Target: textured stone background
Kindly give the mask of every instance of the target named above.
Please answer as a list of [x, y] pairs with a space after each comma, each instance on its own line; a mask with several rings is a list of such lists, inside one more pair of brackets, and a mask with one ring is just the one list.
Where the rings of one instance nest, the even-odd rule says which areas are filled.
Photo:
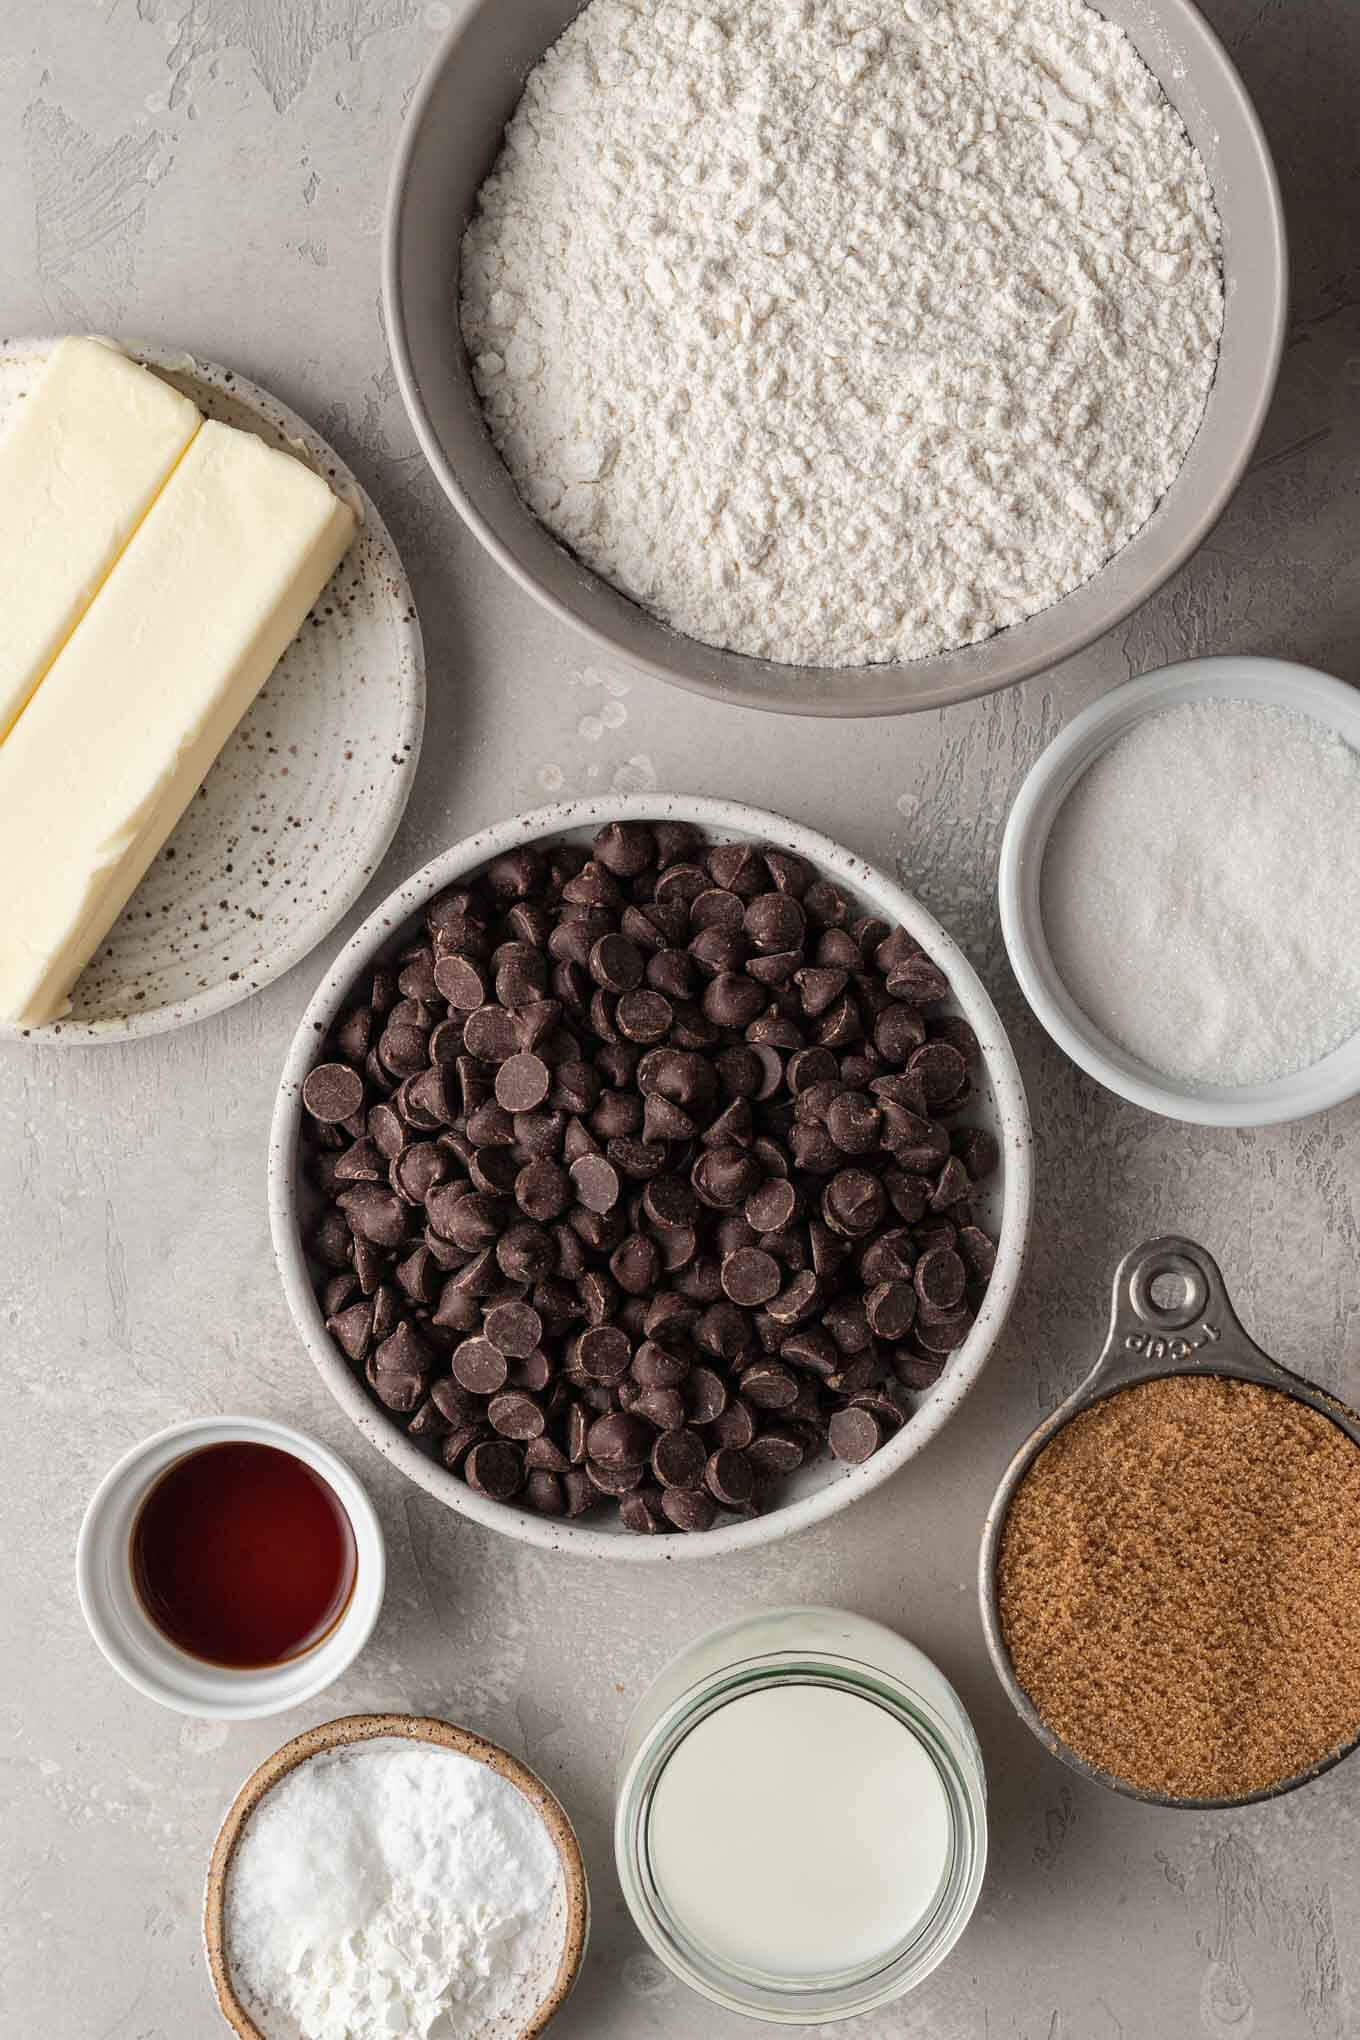
[[[401, 116], [450, 7], [403, 0], [0, 0], [0, 326], [11, 333], [78, 328], [154, 337], [235, 365], [316, 419], [375, 493], [413, 571], [429, 648], [431, 709], [424, 765], [409, 815], [372, 896], [469, 829], [545, 797], [621, 786], [713, 791], [789, 810], [897, 871], [961, 935], [1013, 1025], [1038, 1125], [1040, 1214], [1025, 1297], [971, 1407], [898, 1481], [831, 1525], [752, 1561], [669, 1574], [593, 1573], [462, 1525], [363, 1446], [328, 1400], [293, 1334], [270, 1262], [263, 1192], [264, 1141], [277, 1068], [323, 956], [224, 1018], [165, 1040], [101, 1052], [0, 1051], [0, 1326], [6, 1367], [0, 1677], [0, 2030], [52, 2040], [194, 2040], [218, 2030], [199, 1955], [196, 1909], [219, 1814], [244, 1775], [286, 1735], [332, 1714], [373, 1705], [447, 1713], [526, 1755], [579, 1821], [593, 1878], [598, 1925], [585, 1982], [555, 2030], [565, 2040], [735, 2040], [752, 2029], [693, 2000], [645, 1954], [621, 1908], [606, 1847], [612, 1760], [625, 1711], [665, 1657], [689, 1636], [753, 1603], [825, 1598], [895, 1622], [940, 1660], [974, 1712], [993, 1782], [993, 1865], [977, 1921], [945, 1970], [906, 2005], [862, 2022], [864, 2040], [1341, 2040], [1360, 2031], [1360, 1761], [1272, 1808], [1208, 1818], [1154, 1812], [1078, 1786], [1015, 1723], [986, 1665], [971, 1586], [977, 1531], [999, 1469], [1022, 1434], [1083, 1372], [1102, 1334], [1108, 1269], [1125, 1246], [1164, 1227], [1195, 1233], [1220, 1254], [1243, 1315], [1265, 1344], [1354, 1397], [1360, 1395], [1358, 1107], [1264, 1135], [1182, 1130], [1116, 1104], [1067, 1067], [1023, 1012], [1001, 952], [991, 890], [999, 834], [1014, 787], [1046, 739], [1081, 705], [1121, 679], [1178, 656], [1232, 648], [1290, 654], [1354, 679], [1360, 659], [1355, 546], [1360, 527], [1360, 272], [1353, 186], [1360, 13], [1353, 0], [1208, 0], [1271, 131], [1288, 200], [1295, 259], [1295, 317], [1281, 392], [1256, 464], [1211, 544], [1132, 624], [1068, 666], [993, 701], [943, 714], [831, 729], [723, 711], [597, 662], [496, 574], [424, 474], [385, 360], [377, 282], [381, 196]], [[348, 1453], [381, 1505], [393, 1562], [389, 1603], [373, 1645], [345, 1682], [298, 1715], [233, 1729], [162, 1714], [117, 1681], [86, 1638], [70, 1582], [75, 1531], [88, 1490], [125, 1447], [176, 1417], [237, 1407], [294, 1419]]]

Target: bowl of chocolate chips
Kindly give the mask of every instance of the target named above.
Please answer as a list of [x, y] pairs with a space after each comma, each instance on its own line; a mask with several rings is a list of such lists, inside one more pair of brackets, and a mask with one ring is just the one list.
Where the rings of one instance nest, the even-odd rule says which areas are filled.
[[288, 1055], [270, 1138], [270, 1205], [275, 1250], [293, 1317], [328, 1387], [366, 1437], [422, 1487], [476, 1521], [539, 1546], [620, 1558], [674, 1560], [757, 1546], [843, 1509], [914, 1455], [963, 1402], [1003, 1329], [1019, 1279], [1031, 1207], [1031, 1135], [1021, 1076], [995, 1008], [960, 949], [915, 898], [850, 852], [789, 820], [713, 798], [650, 795], [570, 802], [497, 824], [439, 856], [396, 890], [357, 932], [313, 998]]

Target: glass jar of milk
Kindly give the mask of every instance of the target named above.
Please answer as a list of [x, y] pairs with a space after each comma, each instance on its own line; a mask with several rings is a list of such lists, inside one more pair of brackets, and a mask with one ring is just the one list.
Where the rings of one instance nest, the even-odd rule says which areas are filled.
[[744, 1618], [703, 1637], [670, 1662], [634, 1711], [621, 1756], [615, 1838], [619, 1874], [634, 1921], [661, 1961], [685, 1982], [725, 2008], [778, 2023], [815, 2023], [848, 2017], [905, 1995], [940, 1962], [962, 1933], [979, 1895], [986, 1858], [985, 1778], [977, 1739], [955, 1691], [918, 1648], [873, 1621], [826, 1608], [792, 1608]]

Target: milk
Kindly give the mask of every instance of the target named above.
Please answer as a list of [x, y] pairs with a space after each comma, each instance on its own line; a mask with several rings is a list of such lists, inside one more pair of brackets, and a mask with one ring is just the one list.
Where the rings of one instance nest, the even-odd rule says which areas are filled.
[[934, 1909], [948, 1875], [955, 1840], [950, 1801], [935, 1761], [914, 1732], [886, 1708], [845, 1689], [793, 1682], [749, 1692], [720, 1706], [697, 1723], [671, 1754], [653, 1792], [646, 1845], [659, 1896], [681, 1931], [725, 1967], [795, 1982], [866, 1970], [893, 1954]]

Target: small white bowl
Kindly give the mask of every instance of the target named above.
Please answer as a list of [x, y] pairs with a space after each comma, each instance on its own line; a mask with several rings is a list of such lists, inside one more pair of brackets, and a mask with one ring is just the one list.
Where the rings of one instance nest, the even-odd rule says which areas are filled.
[[[289, 1426], [263, 1419], [227, 1417], [187, 1421], [170, 1427], [133, 1448], [104, 1476], [87, 1509], [78, 1538], [75, 1573], [80, 1604], [93, 1638], [111, 1665], [144, 1696], [176, 1711], [200, 1717], [243, 1720], [266, 1717], [311, 1699], [341, 1675], [365, 1647], [381, 1609], [385, 1583], [385, 1545], [376, 1512], [356, 1478], [335, 1454]], [[131, 1536], [140, 1504], [155, 1480], [186, 1454], [210, 1445], [240, 1442], [274, 1446], [301, 1461], [329, 1485], [347, 1514], [355, 1538], [356, 1566], [353, 1592], [342, 1618], [315, 1648], [275, 1668], [240, 1670], [208, 1664], [175, 1647], [147, 1616], [136, 1593], [131, 1570]]]
[[[928, 1442], [961, 1404], [979, 1376], [1004, 1326], [1018, 1287], [1032, 1206], [1031, 1130], [1022, 1080], [1003, 1025], [982, 983], [957, 945], [918, 901], [864, 860], [796, 822], [723, 799], [659, 794], [579, 800], [511, 818], [459, 843], [414, 874], [372, 913], [334, 963], [303, 1016], [285, 1064], [271, 1129], [268, 1191], [274, 1250], [295, 1323], [326, 1385], [369, 1442], [436, 1498], [487, 1527], [539, 1547], [590, 1557], [666, 1564], [750, 1551], [828, 1518], [888, 1478]], [[827, 1456], [799, 1470], [783, 1485], [783, 1499], [768, 1514], [698, 1535], [635, 1536], [617, 1524], [582, 1524], [542, 1516], [483, 1497], [421, 1448], [373, 1399], [327, 1333], [302, 1244], [302, 1221], [314, 1197], [300, 1171], [301, 1087], [328, 1032], [380, 955], [392, 948], [432, 897], [511, 848], [559, 837], [584, 843], [609, 822], [685, 820], [711, 840], [745, 839], [799, 854], [844, 890], [861, 911], [904, 926], [946, 974], [952, 987], [951, 1008], [969, 1021], [979, 1040], [983, 1066], [972, 1115], [997, 1138], [1002, 1165], [977, 1198], [983, 1222], [997, 1239], [997, 1263], [977, 1320], [907, 1423], [870, 1459], [854, 1466]]]
[[1003, 840], [998, 881], [1001, 924], [1013, 971], [1029, 1004], [1049, 1035], [1080, 1068], [1114, 1094], [1167, 1118], [1194, 1124], [1242, 1128], [1287, 1122], [1319, 1112], [1360, 1092], [1360, 1035], [1308, 1068], [1265, 1084], [1233, 1087], [1166, 1078], [1097, 1029], [1066, 988], [1049, 950], [1041, 913], [1042, 866], [1049, 836], [1066, 798], [1095, 759], [1144, 717], [1178, 706], [1213, 699], [1260, 702], [1308, 715], [1360, 751], [1360, 692], [1309, 667], [1270, 658], [1228, 655], [1184, 662], [1143, 676], [1114, 690], [1076, 717], [1044, 751], [1025, 780], [1012, 808]]

